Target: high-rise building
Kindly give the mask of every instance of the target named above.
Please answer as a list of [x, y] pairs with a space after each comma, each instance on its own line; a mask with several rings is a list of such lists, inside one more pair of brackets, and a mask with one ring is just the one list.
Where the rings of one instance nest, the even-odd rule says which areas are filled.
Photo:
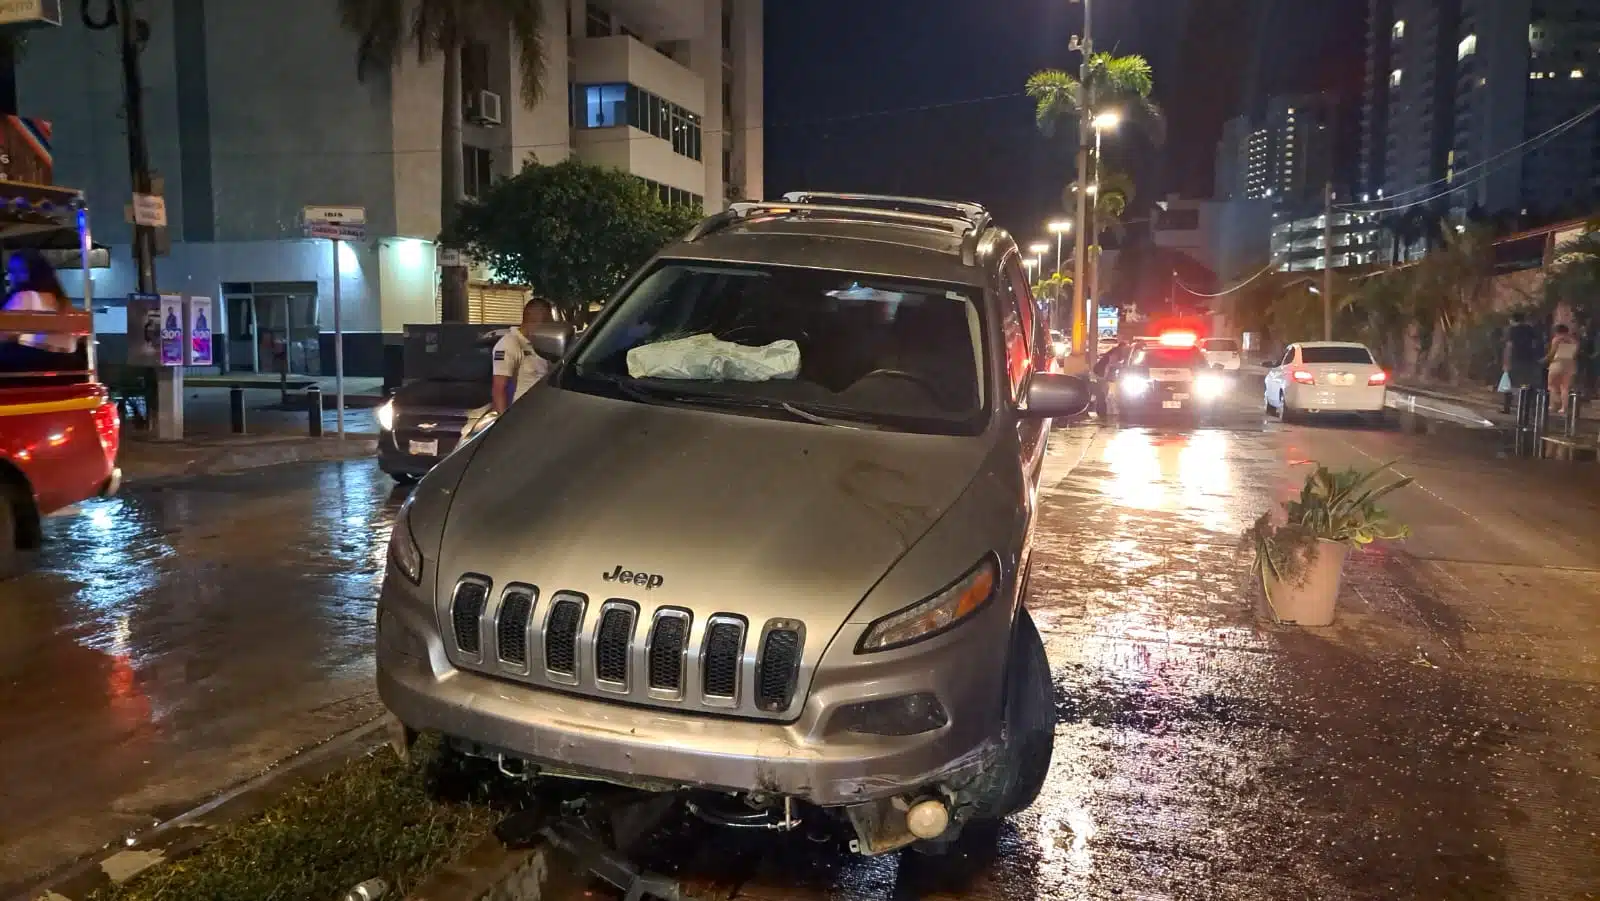
[[1395, 200], [1401, 205], [1428, 205], [1462, 214], [1475, 209], [1491, 214], [1528, 212], [1542, 216], [1587, 213], [1600, 198], [1600, 121], [1579, 118], [1600, 103], [1600, 0], [1368, 0], [1368, 88], [1364, 106], [1361, 192], [1365, 200]]
[[1264, 114], [1258, 121], [1244, 115], [1226, 122], [1217, 152], [1215, 193], [1217, 199], [1271, 200], [1276, 207], [1294, 208], [1321, 203], [1324, 184], [1331, 175], [1333, 161], [1335, 102], [1329, 95], [1286, 95], [1270, 97]]
[[[1459, 213], [1475, 208], [1493, 212], [1530, 210], [1543, 215], [1590, 213], [1600, 193], [1600, 123], [1594, 115], [1569, 127], [1564, 124], [1600, 103], [1600, 0], [1463, 0], [1456, 52], [1458, 73], [1453, 144], [1446, 174], [1453, 178], [1459, 173], [1463, 188], [1452, 195], [1452, 207]], [[1512, 149], [1531, 143], [1526, 153], [1512, 153]]]
[[[396, 69], [356, 80], [357, 37], [343, 28], [333, 0], [175, 0], [140, 6], [151, 30], [142, 57], [148, 150], [165, 194], [170, 248], [156, 262], [160, 290], [216, 297], [223, 313], [219, 358], [231, 370], [271, 369], [281, 354], [295, 373], [325, 372], [332, 355], [332, 255], [328, 242], [300, 237], [300, 211], [306, 205], [365, 206], [368, 240], [340, 245], [340, 278], [347, 371], [377, 375], [383, 344], [397, 340], [404, 324], [438, 321], [435, 240], [440, 232], [442, 63], [405, 53]], [[763, 181], [763, 0], [544, 0], [546, 77], [536, 103], [520, 96], [520, 52], [504, 27], [476, 26], [462, 55], [464, 174], [469, 196], [531, 159], [550, 164], [572, 157], [621, 168], [650, 181], [665, 200], [719, 210], [729, 197], [759, 198]], [[33, 32], [16, 80], [21, 110], [54, 123], [55, 180], [87, 191], [97, 242], [111, 246], [112, 267], [93, 273], [102, 334], [126, 329], [118, 300], [136, 288], [123, 209], [131, 196], [114, 32], [90, 31], [73, 15], [61, 27]], [[489, 320], [513, 319], [523, 293], [496, 287], [491, 273], [478, 269], [469, 288], [469, 304]]]

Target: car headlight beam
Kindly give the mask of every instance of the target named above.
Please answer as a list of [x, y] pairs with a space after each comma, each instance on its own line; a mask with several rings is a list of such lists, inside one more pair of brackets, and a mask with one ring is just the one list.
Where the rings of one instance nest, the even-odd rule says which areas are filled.
[[959, 579], [927, 599], [880, 618], [870, 625], [857, 645], [858, 654], [895, 649], [933, 637], [953, 627], [982, 609], [995, 594], [999, 580], [999, 565], [993, 555], [988, 555]]
[[382, 405], [377, 408], [375, 416], [380, 427], [383, 431], [392, 431], [394, 427], [395, 415], [396, 412], [393, 400], [386, 400]]
[[1124, 394], [1134, 397], [1142, 395], [1150, 388], [1150, 380], [1144, 376], [1134, 375], [1126, 375], [1120, 381], [1121, 388]]
[[1194, 391], [1203, 400], [1214, 400], [1223, 396], [1227, 390], [1227, 383], [1224, 377], [1216, 373], [1202, 372], [1197, 375], [1194, 384]]
[[423, 567], [423, 557], [410, 526], [408, 501], [397, 516], [393, 528], [389, 545], [389, 558], [396, 570], [413, 584], [420, 585]]

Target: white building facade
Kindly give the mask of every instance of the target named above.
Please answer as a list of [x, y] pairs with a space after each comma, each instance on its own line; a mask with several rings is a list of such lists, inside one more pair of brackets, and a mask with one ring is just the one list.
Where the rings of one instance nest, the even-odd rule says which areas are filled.
[[[300, 237], [300, 210], [309, 204], [366, 207], [368, 240], [341, 245], [340, 274], [347, 372], [378, 376], [385, 343], [395, 343], [405, 324], [438, 321], [436, 236], [440, 228], [441, 62], [419, 65], [410, 53], [396, 70], [362, 83], [356, 79], [356, 37], [342, 28], [332, 0], [173, 0], [142, 6], [152, 34], [143, 54], [145, 120], [152, 165], [159, 175], [169, 219], [156, 265], [159, 290], [218, 298], [228, 339], [217, 343], [223, 366], [232, 371], [275, 371], [286, 354], [292, 372], [317, 374], [332, 366], [332, 250], [329, 243]], [[729, 197], [760, 198], [763, 184], [762, 0], [544, 0], [547, 76], [540, 98], [530, 106], [518, 95], [519, 51], [503, 28], [480, 22], [463, 56], [465, 172], [469, 194], [515, 172], [528, 158], [551, 164], [571, 157], [624, 169], [652, 182], [665, 200], [721, 209]], [[56, 182], [87, 192], [97, 242], [111, 247], [112, 266], [91, 274], [107, 360], [118, 360], [115, 334], [125, 331], [124, 299], [136, 286], [124, 209], [131, 195], [115, 38], [69, 17], [62, 27], [34, 33], [16, 79], [23, 114], [52, 121]], [[474, 285], [481, 306], [495, 307], [493, 286]], [[69, 292], [81, 293], [78, 273], [63, 273]]]

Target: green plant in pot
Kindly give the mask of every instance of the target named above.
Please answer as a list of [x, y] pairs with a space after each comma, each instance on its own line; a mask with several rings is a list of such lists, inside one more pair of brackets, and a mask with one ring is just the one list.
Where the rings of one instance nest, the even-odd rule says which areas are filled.
[[1410, 535], [1409, 527], [1395, 522], [1378, 502], [1387, 495], [1414, 482], [1410, 477], [1385, 478], [1395, 464], [1389, 463], [1375, 469], [1334, 471], [1320, 464], [1308, 475], [1297, 499], [1284, 503], [1285, 521], [1278, 525], [1270, 513], [1264, 514], [1244, 534], [1244, 540], [1255, 552], [1253, 570], [1261, 581], [1270, 611], [1275, 620], [1307, 626], [1330, 626], [1342, 579], [1342, 569], [1350, 549], [1380, 540], [1402, 539]]

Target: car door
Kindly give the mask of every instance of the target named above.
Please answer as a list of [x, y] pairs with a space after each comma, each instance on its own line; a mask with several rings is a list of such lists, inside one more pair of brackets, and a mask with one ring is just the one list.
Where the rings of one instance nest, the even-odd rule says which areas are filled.
[[[1001, 268], [1002, 332], [1006, 353], [1007, 388], [1014, 404], [1021, 404], [1034, 370], [1033, 349], [1036, 345], [1034, 331], [1038, 326], [1038, 317], [1033, 315], [1034, 307], [1026, 276], [1017, 253], [1010, 252]], [[1032, 484], [1040, 471], [1048, 435], [1049, 421], [1022, 418], [1017, 422], [1020, 461], [1026, 479]]]
[[1298, 345], [1290, 345], [1285, 351], [1282, 357], [1275, 366], [1268, 370], [1265, 379], [1265, 400], [1270, 405], [1276, 406], [1279, 397], [1285, 393], [1287, 373], [1295, 361], [1298, 350]]

